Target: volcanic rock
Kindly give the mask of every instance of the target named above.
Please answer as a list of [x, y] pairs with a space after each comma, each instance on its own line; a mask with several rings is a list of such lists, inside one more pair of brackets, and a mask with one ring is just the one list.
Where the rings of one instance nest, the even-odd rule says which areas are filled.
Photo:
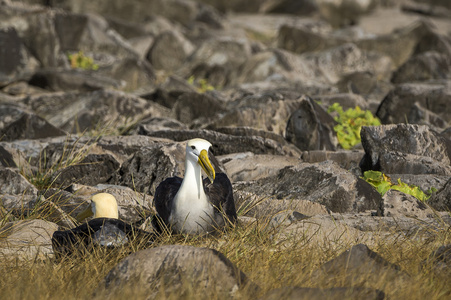
[[150, 249], [142, 250], [127, 257], [111, 270], [100, 284], [96, 292], [106, 290], [111, 293], [125, 285], [148, 286], [149, 294], [157, 296], [163, 287], [166, 294], [175, 294], [179, 297], [186, 295], [188, 286], [197, 295], [226, 295], [233, 296], [247, 284], [251, 284], [245, 275], [222, 254], [213, 249], [176, 245], [168, 245]]
[[407, 174], [426, 174], [451, 175], [451, 145], [450, 141], [442, 137], [434, 131], [430, 130], [428, 126], [398, 124], [400, 125], [390, 125], [367, 127], [362, 127], [361, 133], [362, 145], [365, 150], [365, 154], [360, 164], [362, 171], [371, 170], [380, 171], [384, 173]]

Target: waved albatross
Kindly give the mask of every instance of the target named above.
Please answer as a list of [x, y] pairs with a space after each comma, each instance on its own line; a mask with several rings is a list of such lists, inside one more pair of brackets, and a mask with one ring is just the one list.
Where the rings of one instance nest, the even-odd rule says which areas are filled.
[[[216, 173], [210, 162], [208, 155], [208, 151], [211, 146], [210, 142], [203, 139], [196, 138], [188, 141], [186, 147], [185, 169], [184, 178], [176, 177], [167, 178], [157, 187], [154, 198], [154, 202], [157, 213], [154, 223], [153, 223], [158, 231], [162, 231], [163, 224], [170, 230], [176, 233], [195, 234], [202, 234], [209, 233], [219, 230], [236, 221], [237, 217], [233, 195], [232, 185], [226, 174], [222, 173]], [[206, 173], [207, 177], [203, 181], [201, 169]]]
[[55, 256], [58, 260], [65, 256], [69, 256], [76, 253], [81, 254], [95, 247], [115, 248], [126, 244], [131, 241], [137, 240], [149, 246], [154, 239], [154, 235], [150, 233], [137, 228], [118, 219], [118, 208], [116, 200], [113, 195], [106, 193], [99, 193], [91, 197], [91, 203], [88, 208], [77, 216], [77, 220], [80, 222], [90, 216], [95, 216], [92, 220], [72, 229], [64, 231], [55, 231], [52, 237], [52, 245]]

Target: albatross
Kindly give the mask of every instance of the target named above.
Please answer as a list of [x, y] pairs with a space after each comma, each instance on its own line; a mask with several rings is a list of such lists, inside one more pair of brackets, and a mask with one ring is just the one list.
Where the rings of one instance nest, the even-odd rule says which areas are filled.
[[[157, 213], [154, 224], [157, 230], [161, 232], [165, 226], [174, 233], [195, 234], [200, 234], [211, 233], [217, 230], [220, 230], [236, 221], [237, 217], [233, 195], [232, 185], [226, 174], [222, 173], [216, 173], [212, 165], [208, 156], [211, 143], [203, 139], [197, 138], [188, 141], [186, 147], [185, 170], [183, 179], [177, 176], [168, 178], [159, 184], [156, 190], [154, 198], [154, 203]], [[202, 169], [208, 178], [202, 179]]]
[[91, 204], [75, 218], [80, 222], [93, 215], [93, 219], [73, 229], [62, 231], [55, 231], [52, 237], [52, 246], [55, 256], [58, 260], [65, 256], [69, 256], [76, 253], [83, 253], [95, 247], [116, 248], [124, 245], [133, 240], [138, 239], [146, 244], [150, 244], [155, 237], [150, 233], [137, 228], [118, 219], [118, 209], [117, 202], [114, 196], [108, 193], [98, 193], [91, 197]]

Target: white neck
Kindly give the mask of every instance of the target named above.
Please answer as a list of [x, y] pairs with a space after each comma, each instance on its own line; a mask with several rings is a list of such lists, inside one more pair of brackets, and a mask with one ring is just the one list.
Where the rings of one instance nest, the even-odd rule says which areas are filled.
[[[185, 160], [185, 172], [183, 180], [180, 188], [177, 194], [183, 194], [187, 200], [198, 200], [205, 197], [205, 193], [203, 187], [201, 170], [200, 165], [189, 160]], [[193, 198], [196, 197], [196, 199]]]

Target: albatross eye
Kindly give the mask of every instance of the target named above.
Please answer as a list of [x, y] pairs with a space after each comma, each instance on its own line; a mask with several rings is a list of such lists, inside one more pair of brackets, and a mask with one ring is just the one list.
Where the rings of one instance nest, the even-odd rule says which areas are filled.
[[194, 151], [196, 148], [195, 146], [191, 146], [191, 147]]

